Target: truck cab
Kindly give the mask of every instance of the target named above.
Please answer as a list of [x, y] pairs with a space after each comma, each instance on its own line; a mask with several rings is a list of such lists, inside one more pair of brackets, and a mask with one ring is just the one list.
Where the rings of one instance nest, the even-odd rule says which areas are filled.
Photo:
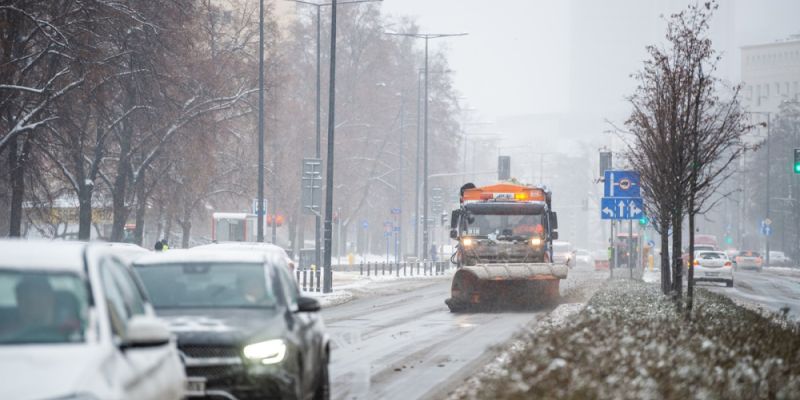
[[461, 207], [451, 213], [451, 238], [458, 241], [455, 261], [459, 267], [480, 264], [503, 263], [539, 263], [550, 262], [553, 258], [553, 250], [552, 241], [558, 237], [556, 213], [550, 209], [549, 193], [541, 188], [510, 184], [500, 184], [478, 188], [462, 189]]

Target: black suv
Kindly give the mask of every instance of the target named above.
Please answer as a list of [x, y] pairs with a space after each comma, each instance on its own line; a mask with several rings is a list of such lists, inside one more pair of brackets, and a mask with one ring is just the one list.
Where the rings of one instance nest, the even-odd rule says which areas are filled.
[[316, 299], [301, 297], [284, 258], [257, 252], [224, 252], [172, 250], [139, 258], [134, 265], [149, 294], [158, 315], [167, 321], [176, 335], [186, 368], [189, 396], [230, 399], [329, 399], [328, 362], [330, 358], [328, 338], [324, 331], [324, 325], [318, 313], [320, 306]]

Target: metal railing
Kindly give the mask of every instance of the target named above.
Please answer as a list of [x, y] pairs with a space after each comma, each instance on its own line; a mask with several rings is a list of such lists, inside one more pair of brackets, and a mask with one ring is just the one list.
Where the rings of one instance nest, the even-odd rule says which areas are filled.
[[[331, 267], [334, 272], [353, 272], [358, 271], [360, 276], [388, 276], [403, 277], [444, 275], [446, 271], [453, 267], [449, 261], [416, 261], [412, 262], [389, 263], [385, 262], [369, 262], [350, 265], [335, 265]], [[295, 271], [298, 284], [303, 291], [310, 292], [321, 292], [321, 285], [322, 268], [299, 268]]]

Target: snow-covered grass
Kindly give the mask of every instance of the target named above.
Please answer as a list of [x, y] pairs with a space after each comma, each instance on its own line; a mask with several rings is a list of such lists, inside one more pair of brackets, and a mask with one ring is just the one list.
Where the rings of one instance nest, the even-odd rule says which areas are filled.
[[596, 293], [585, 308], [562, 324], [544, 324], [538, 329], [523, 335], [524, 342], [511, 352], [503, 368], [496, 369], [468, 391], [457, 392], [457, 398], [477, 399], [492, 398], [507, 399], [550, 398], [589, 399], [673, 399], [698, 398], [725, 399], [800, 398], [800, 325], [780, 323], [737, 305], [728, 298], [699, 289], [691, 321], [687, 321], [670, 300], [660, 294], [657, 285], [634, 281], [612, 280]]

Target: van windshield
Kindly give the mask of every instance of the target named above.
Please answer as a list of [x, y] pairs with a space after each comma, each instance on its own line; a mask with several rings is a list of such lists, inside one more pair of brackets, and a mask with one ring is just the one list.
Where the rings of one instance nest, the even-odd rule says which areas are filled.
[[77, 274], [65, 272], [40, 272], [5, 270], [0, 270], [0, 345], [12, 344], [73, 343], [84, 342], [88, 316], [88, 298], [86, 282]]

